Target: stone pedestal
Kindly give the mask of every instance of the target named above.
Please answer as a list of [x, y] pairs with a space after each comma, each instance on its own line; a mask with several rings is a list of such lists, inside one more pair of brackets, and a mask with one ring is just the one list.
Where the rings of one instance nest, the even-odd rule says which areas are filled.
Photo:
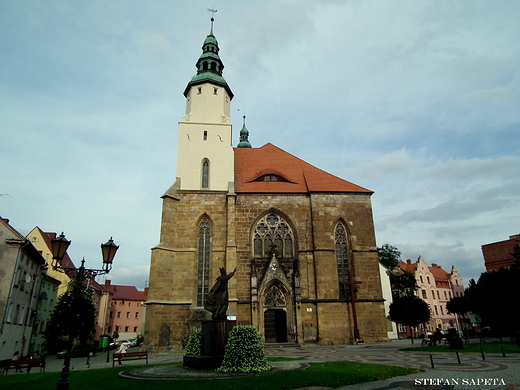
[[184, 356], [183, 365], [192, 368], [203, 370], [210, 370], [218, 368], [222, 363], [224, 357], [226, 344], [230, 330], [236, 325], [236, 321], [220, 320], [210, 320], [202, 322], [201, 351], [201, 356]]

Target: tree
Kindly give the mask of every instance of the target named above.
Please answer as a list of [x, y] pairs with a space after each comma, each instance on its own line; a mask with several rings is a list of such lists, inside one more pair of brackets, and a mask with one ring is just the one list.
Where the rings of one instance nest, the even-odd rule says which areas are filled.
[[503, 267], [496, 271], [481, 274], [478, 282], [471, 280], [469, 286], [464, 293], [469, 299], [469, 306], [472, 312], [478, 314], [481, 318], [483, 326], [489, 326], [496, 337], [501, 337], [505, 335], [517, 336], [517, 340], [520, 339], [520, 311], [517, 304], [520, 300], [520, 289], [518, 285], [520, 278], [520, 268], [515, 267], [507, 268]]
[[396, 247], [386, 243], [379, 248], [377, 248], [379, 261], [381, 264], [390, 270], [394, 270], [398, 266], [399, 260], [400, 262], [401, 253]]
[[392, 291], [392, 297], [395, 299], [403, 296], [414, 297], [416, 291], [418, 287], [416, 281], [415, 274], [404, 270], [396, 270], [390, 274], [390, 280]]
[[[389, 317], [393, 322], [407, 326], [411, 328], [417, 326], [418, 324], [425, 323], [430, 320], [431, 316], [430, 309], [427, 303], [418, 297], [402, 296], [397, 298], [390, 304]], [[413, 333], [411, 340], [413, 346]]]
[[458, 297], [454, 297], [449, 301], [447, 302], [446, 307], [448, 311], [448, 313], [461, 315], [463, 316], [470, 311], [470, 302], [468, 297], [464, 296], [460, 296]]
[[44, 335], [47, 352], [55, 352], [64, 347], [68, 340], [74, 340], [78, 339], [80, 344], [85, 344], [92, 334], [95, 326], [96, 309], [92, 302], [91, 296], [89, 291], [85, 289], [73, 289], [75, 290], [66, 292], [59, 297]]

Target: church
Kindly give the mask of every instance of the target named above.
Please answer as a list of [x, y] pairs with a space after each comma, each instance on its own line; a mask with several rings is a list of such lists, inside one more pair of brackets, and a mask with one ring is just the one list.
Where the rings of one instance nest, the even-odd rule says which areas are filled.
[[224, 65], [220, 58], [218, 43], [214, 35], [212, 18], [210, 32], [203, 43], [201, 56], [196, 63], [197, 73], [185, 87], [186, 112], [178, 124], [178, 140], [176, 180], [162, 197], [163, 201], [160, 243], [152, 248], [148, 299], [146, 303], [145, 344], [149, 351], [179, 350], [193, 331], [211, 314], [203, 309], [205, 298], [223, 267], [228, 272], [237, 271], [228, 283], [229, 301], [227, 316], [238, 324], [255, 326], [265, 343], [312, 344], [347, 344], [388, 340], [371, 203], [371, 191], [323, 171], [270, 143], [257, 148], [251, 146], [245, 120], [238, 140], [233, 139], [230, 112], [233, 93], [223, 76]]

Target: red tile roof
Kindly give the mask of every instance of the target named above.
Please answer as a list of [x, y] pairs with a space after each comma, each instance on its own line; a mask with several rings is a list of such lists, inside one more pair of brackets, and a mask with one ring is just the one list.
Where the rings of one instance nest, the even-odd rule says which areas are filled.
[[113, 293], [112, 300], [120, 300], [141, 301], [146, 301], [146, 297], [143, 291], [139, 291], [135, 286], [109, 285], [108, 290]]
[[[298, 193], [321, 192], [363, 193], [372, 194], [373, 192], [321, 170], [290, 154], [270, 143], [258, 148], [234, 148], [235, 164], [235, 192], [240, 193]], [[269, 174], [282, 176], [286, 181], [271, 182], [255, 181], [260, 177]]]

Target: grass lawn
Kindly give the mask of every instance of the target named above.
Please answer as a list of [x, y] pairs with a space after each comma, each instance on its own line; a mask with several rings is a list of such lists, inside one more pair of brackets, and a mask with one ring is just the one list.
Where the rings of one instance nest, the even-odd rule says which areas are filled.
[[489, 343], [467, 344], [463, 345], [463, 349], [455, 350], [450, 349], [449, 346], [435, 346], [429, 347], [425, 346], [421, 346], [420, 343], [414, 348], [405, 348], [400, 351], [428, 352], [458, 352], [462, 353], [471, 352], [476, 352], [480, 353], [482, 348], [485, 354], [502, 354], [502, 346], [506, 354], [513, 353], [520, 353], [520, 347], [517, 346], [515, 342], [498, 342], [496, 343]]
[[[315, 386], [321, 386], [335, 388], [342, 386], [372, 381], [411, 374], [419, 371], [404, 368], [346, 362], [332, 362], [328, 363], [313, 363], [305, 370], [288, 371], [275, 374], [255, 375], [230, 379], [204, 380], [154, 381], [145, 381], [118, 378], [117, 373], [126, 370], [130, 367], [118, 367], [92, 370], [72, 371], [69, 377], [71, 382], [69, 390], [109, 389], [114, 390], [156, 390], [169, 389], [181, 390], [188, 389], [193, 390], [250, 389], [263, 389], [278, 390]], [[60, 373], [37, 373], [0, 376], [0, 389], [49, 390], [55, 390]]]

